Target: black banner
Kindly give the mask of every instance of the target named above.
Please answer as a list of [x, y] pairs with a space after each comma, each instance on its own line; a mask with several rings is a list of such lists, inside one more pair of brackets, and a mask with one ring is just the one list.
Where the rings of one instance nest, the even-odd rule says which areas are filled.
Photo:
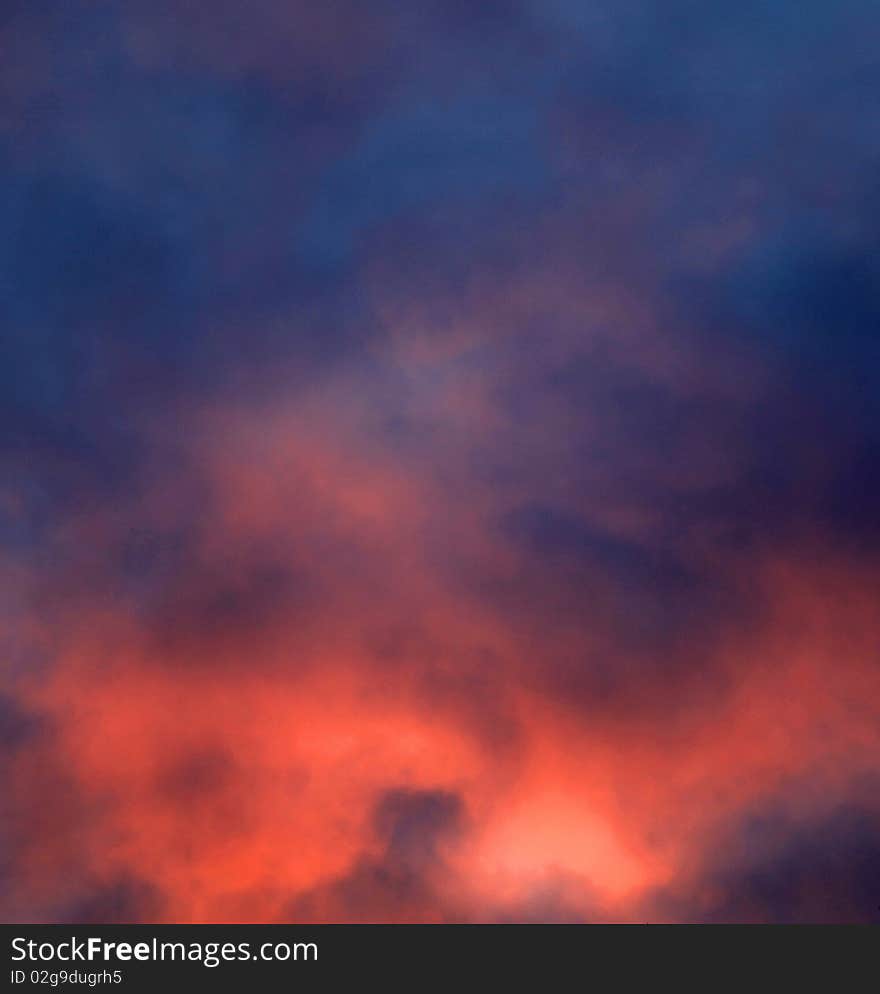
[[25, 992], [96, 989], [125, 992], [215, 991], [218, 985], [248, 991], [342, 989], [342, 985], [416, 990], [441, 982], [471, 989], [508, 981], [536, 983], [549, 990], [617, 990], [692, 979], [715, 986], [720, 983], [760, 989], [773, 977], [787, 989], [798, 974], [838, 990], [864, 989], [874, 975], [879, 932], [870, 926], [428, 925], [293, 925], [127, 926], [3, 926], [7, 990]]

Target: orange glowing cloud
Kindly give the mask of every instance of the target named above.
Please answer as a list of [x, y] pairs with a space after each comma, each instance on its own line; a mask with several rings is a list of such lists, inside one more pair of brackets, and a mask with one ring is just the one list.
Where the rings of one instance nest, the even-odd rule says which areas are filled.
[[[871, 654], [878, 632], [872, 608], [872, 565], [768, 551], [742, 565], [765, 607], [758, 622], [706, 642], [703, 657], [667, 687], [652, 669], [634, 670], [622, 697], [576, 691], [548, 678], [548, 658], [609, 649], [604, 590], [596, 587], [595, 614], [557, 624], [551, 610], [542, 622], [540, 657], [533, 656], [532, 630], [460, 578], [456, 555], [489, 585], [516, 574], [521, 560], [489, 522], [519, 497], [515, 492], [466, 486], [467, 451], [451, 450], [444, 472], [420, 472], [419, 451], [399, 453], [377, 431], [371, 399], [356, 378], [343, 378], [295, 402], [206, 409], [188, 434], [203, 483], [183, 571], [168, 576], [154, 601], [72, 597], [60, 627], [59, 661], [48, 674], [19, 688], [28, 707], [52, 720], [53, 735], [44, 757], [78, 799], [77, 864], [93, 883], [136, 876], [156, 895], [150, 914], [165, 921], [280, 920], [296, 915], [333, 920], [473, 920], [540, 915], [548, 900], [583, 918], [639, 919], [659, 894], [687, 887], [722, 825], [772, 796], [812, 813], [832, 806], [852, 777], [874, 771], [880, 743], [871, 703], [880, 690]], [[71, 839], [45, 833], [21, 856], [21, 872], [33, 896], [54, 887]], [[174, 494], [160, 487], [143, 492], [137, 516], [159, 531], [178, 513]], [[89, 537], [99, 559], [119, 540], [112, 523], [84, 515], [59, 542]], [[475, 449], [502, 430], [484, 415], [493, 385], [471, 390]], [[410, 797], [388, 825], [377, 819], [384, 797]], [[36, 759], [26, 753], [13, 768], [23, 796]], [[454, 810], [430, 798], [456, 798]]]

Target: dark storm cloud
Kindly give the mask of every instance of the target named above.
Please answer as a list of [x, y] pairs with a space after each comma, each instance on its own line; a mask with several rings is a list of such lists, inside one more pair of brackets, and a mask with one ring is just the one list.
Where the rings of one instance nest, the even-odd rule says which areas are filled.
[[450, 792], [396, 788], [388, 791], [376, 802], [373, 820], [380, 851], [376, 856], [361, 856], [345, 876], [294, 900], [289, 909], [291, 920], [313, 920], [336, 921], [342, 918], [360, 921], [459, 920], [465, 912], [463, 908], [446, 907], [442, 889], [445, 864], [441, 846], [452, 842], [463, 827], [464, 813], [461, 799]]
[[739, 827], [719, 838], [699, 876], [699, 892], [663, 912], [674, 918], [715, 922], [843, 923], [880, 921], [880, 852], [877, 811], [852, 803], [827, 815], [795, 821], [780, 812], [761, 812], [744, 819]]
[[4, 753], [19, 749], [40, 733], [43, 726], [39, 716], [27, 712], [22, 707], [13, 697], [5, 694], [0, 694], [0, 750]]
[[[450, 182], [473, 198], [510, 165], [513, 187], [531, 172], [533, 116], [493, 94], [437, 111], [427, 94], [387, 107], [364, 103], [364, 72], [347, 73], [356, 56], [350, 37], [336, 37], [336, 15], [303, 14], [266, 2], [222, 44], [215, 60], [196, 73], [184, 50], [169, 61], [143, 62], [138, 49], [157, 31], [160, 51], [167, 44], [171, 10], [146, 16], [136, 5], [73, 6], [64, 13], [34, 4], [11, 11], [9, 30], [33, 47], [34, 66], [7, 64], [7, 81], [20, 99], [7, 129], [0, 257], [3, 264], [2, 305], [8, 329], [2, 341], [8, 453], [44, 453], [48, 464], [35, 471], [50, 477], [63, 505], [75, 502], [88, 465], [103, 479], [127, 480], [148, 444], [141, 426], [149, 411], [192, 388], [248, 378], [248, 368], [267, 359], [295, 366], [338, 357], [372, 329], [369, 318], [350, 287], [349, 266], [319, 277], [327, 239], [342, 245], [401, 210], [457, 195]], [[296, 78], [288, 85], [276, 85], [278, 30], [316, 60], [309, 85]], [[379, 33], [362, 35], [368, 52], [412, 31], [385, 11], [363, 16]], [[194, 5], [179, 12], [196, 45], [235, 11], [219, 9], [206, 24]], [[336, 14], [355, 24], [363, 12], [344, 5]], [[249, 73], [239, 74], [235, 52], [248, 53]]]
[[878, 328], [880, 320], [876, 297], [875, 237], [842, 240], [826, 227], [795, 225], [793, 229], [753, 246], [711, 289], [705, 322], [750, 339], [765, 356], [778, 390], [753, 416], [752, 464], [740, 487], [742, 501], [748, 506], [751, 497], [763, 492], [761, 507], [751, 500], [751, 520], [784, 527], [786, 520], [832, 530], [846, 541], [876, 540], [879, 494], [875, 469], [880, 429]]
[[448, 792], [405, 789], [394, 789], [386, 792], [376, 805], [374, 819], [378, 835], [386, 841], [386, 857], [389, 861], [415, 870], [431, 864], [441, 858], [438, 848], [441, 842], [460, 828], [463, 815], [461, 798]]
[[153, 921], [161, 910], [161, 899], [152, 886], [140, 880], [125, 877], [107, 884], [99, 884], [72, 899], [70, 903], [55, 913], [55, 920], [60, 923], [81, 924], [126, 924], [147, 923]]
[[543, 559], [558, 577], [567, 576], [575, 599], [573, 609], [581, 609], [597, 595], [597, 587], [610, 588], [613, 597], [621, 600], [618, 636], [626, 641], [628, 633], [637, 641], [641, 632], [650, 644], [664, 643], [664, 631], [671, 637], [686, 629], [693, 636], [696, 620], [709, 610], [712, 593], [710, 575], [702, 576], [681, 559], [679, 549], [654, 548], [598, 530], [569, 514], [538, 505], [521, 508], [507, 517], [503, 527], [536, 566]]
[[[60, 908], [88, 875], [75, 855], [82, 844], [86, 825], [98, 813], [90, 800], [83, 796], [76, 781], [59, 761], [57, 731], [52, 722], [18, 718], [28, 722], [27, 731], [19, 730], [19, 745], [2, 750], [2, 772], [6, 788], [0, 803], [2, 854], [0, 865], [0, 905], [3, 921], [55, 921], [65, 917]], [[28, 865], [34, 868], [31, 872], [22, 872]], [[61, 824], [65, 830], [59, 837]]]

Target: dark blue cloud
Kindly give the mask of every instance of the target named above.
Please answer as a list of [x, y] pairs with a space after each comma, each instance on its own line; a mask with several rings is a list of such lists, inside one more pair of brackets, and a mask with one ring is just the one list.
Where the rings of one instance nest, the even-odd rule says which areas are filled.
[[73, 898], [68, 905], [59, 909], [50, 919], [60, 923], [83, 924], [134, 924], [155, 921], [161, 909], [161, 897], [154, 887], [144, 881], [128, 877], [123, 877], [108, 884], [96, 884], [89, 888], [85, 888], [83, 893]]
[[30, 740], [41, 733], [44, 727], [44, 723], [41, 717], [24, 710], [20, 704], [12, 697], [6, 694], [0, 694], [0, 752], [6, 754], [22, 747]]
[[677, 915], [694, 920], [725, 922], [830, 923], [880, 923], [880, 827], [876, 813], [856, 805], [840, 809], [827, 818], [805, 823], [767, 815], [751, 818], [726, 843], [718, 845], [702, 878], [704, 893], [716, 895], [714, 901], [697, 912], [678, 909]]
[[446, 903], [442, 889], [445, 861], [442, 845], [454, 842], [464, 823], [463, 801], [455, 794], [447, 791], [402, 788], [389, 790], [378, 799], [374, 811], [374, 830], [382, 845], [380, 855], [360, 857], [345, 875], [294, 899], [289, 908], [290, 920], [349, 921], [463, 921], [468, 914], [464, 907]]
[[437, 204], [540, 192], [548, 181], [534, 109], [486, 93], [469, 94], [447, 107], [426, 100], [412, 107], [402, 107], [373, 122], [356, 149], [326, 174], [298, 236], [298, 248], [306, 264], [332, 264], [347, 261], [365, 232], [409, 212], [433, 208]]

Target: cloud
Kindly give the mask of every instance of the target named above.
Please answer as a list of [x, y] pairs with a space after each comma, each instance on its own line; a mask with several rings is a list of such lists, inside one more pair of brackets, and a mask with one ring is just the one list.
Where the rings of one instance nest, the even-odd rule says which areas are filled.
[[667, 903], [662, 913], [671, 918], [716, 922], [847, 923], [876, 921], [878, 917], [877, 894], [878, 881], [877, 822], [876, 811], [845, 805], [822, 815], [794, 820], [790, 814], [771, 809], [753, 812], [715, 845], [694, 880], [694, 893], [660, 896]]
[[333, 921], [341, 918], [368, 922], [456, 920], [457, 914], [453, 907], [444, 908], [443, 876], [448, 870], [440, 847], [461, 830], [462, 802], [453, 792], [405, 789], [389, 789], [376, 802], [373, 822], [380, 842], [376, 855], [362, 855], [343, 877], [297, 897], [286, 913], [293, 921]]
[[4, 774], [2, 908], [11, 921], [309, 921], [873, 920], [870, 786], [877, 774], [877, 476], [875, 131], [865, 125], [864, 97], [878, 71], [869, 3], [757, 5], [610, 3], [351, 5], [314, 9], [262, 0], [243, 14], [231, 5], [162, 4], [8, 5], [0, 28], [15, 54], [2, 67], [0, 301], [4, 310], [0, 458], [0, 617], [4, 627], [0, 738]]

